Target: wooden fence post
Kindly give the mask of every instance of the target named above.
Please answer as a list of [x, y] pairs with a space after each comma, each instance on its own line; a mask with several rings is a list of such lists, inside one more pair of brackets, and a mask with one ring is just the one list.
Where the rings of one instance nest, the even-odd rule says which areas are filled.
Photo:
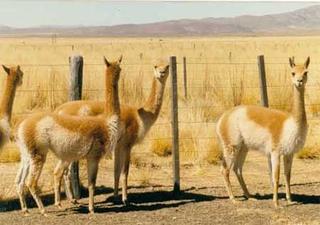
[[[69, 56], [70, 72], [70, 79], [69, 100], [72, 101], [76, 100], [80, 100], [82, 96], [82, 91], [83, 69], [83, 57], [79, 55], [74, 55], [70, 57]], [[73, 193], [73, 197], [76, 199], [80, 199], [80, 189], [79, 168], [79, 162], [73, 162], [70, 167], [69, 170], [70, 168], [71, 185]]]
[[185, 99], [187, 99], [187, 70], [186, 61], [186, 57], [183, 57], [183, 67], [184, 83], [184, 89]]
[[180, 170], [179, 165], [180, 167], [179, 152], [179, 137], [178, 116], [178, 100], [177, 79], [177, 67], [176, 58], [175, 56], [171, 56], [169, 62], [170, 60], [170, 64], [171, 86], [171, 115], [172, 119], [171, 123], [172, 127], [172, 145], [173, 167], [173, 172], [174, 176], [173, 177], [174, 186], [173, 191], [174, 195], [178, 194], [180, 191]]
[[268, 101], [267, 87], [266, 82], [266, 76], [265, 69], [264, 56], [262, 55], [260, 55], [257, 57], [258, 61], [259, 74], [260, 88], [261, 102], [262, 106], [267, 107], [269, 106]]

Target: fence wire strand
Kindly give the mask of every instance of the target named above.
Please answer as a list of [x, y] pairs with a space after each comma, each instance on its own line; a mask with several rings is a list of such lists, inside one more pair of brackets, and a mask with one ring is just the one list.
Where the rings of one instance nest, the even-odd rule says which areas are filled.
[[[190, 141], [194, 143], [196, 150], [188, 150], [184, 149], [181, 154], [196, 154], [195, 158], [201, 153], [205, 153], [209, 150], [203, 149], [203, 145], [209, 146], [211, 140], [216, 140], [214, 128], [218, 118], [200, 118], [196, 114], [196, 118], [179, 118], [180, 129], [194, 125], [204, 126], [208, 130], [206, 135], [192, 135], [198, 131], [193, 130], [186, 135], [183, 130], [180, 130], [179, 145], [180, 148], [184, 148], [185, 141]], [[233, 58], [231, 63], [229, 58], [208, 58], [206, 59], [194, 57], [195, 58], [187, 58], [187, 72], [193, 71], [207, 73], [208, 77], [213, 79], [221, 75], [225, 75], [225, 73], [218, 71], [207, 72], [205, 68], [188, 68], [196, 65], [203, 66], [230, 66], [230, 73], [235, 73], [238, 71], [232, 71], [233, 66], [244, 66], [243, 71], [251, 76], [256, 75], [256, 82], [258, 79], [258, 71], [256, 58], [248, 58], [244, 59], [238, 58]], [[197, 90], [204, 90], [204, 94], [218, 90], [229, 89], [260, 89], [258, 81], [255, 85], [250, 84], [242, 86], [238, 84], [215, 85], [215, 82], [207, 83], [208, 80], [200, 79], [191, 75], [193, 82], [188, 81], [187, 86], [189, 99]], [[151, 145], [157, 141], [171, 141], [172, 139], [170, 132], [171, 121], [159, 118], [150, 132], [144, 139], [142, 143], [138, 145]], [[224, 105], [220, 102], [214, 103], [203, 103], [200, 98], [198, 103], [193, 105], [189, 105], [187, 100], [179, 96], [179, 103], [178, 110], [179, 116], [194, 111], [208, 111], [210, 117], [210, 111], [217, 110], [223, 111], [233, 106], [231, 105]], [[265, 63], [267, 73], [289, 73], [288, 63], [278, 62], [272, 62], [281, 59], [288, 59], [283, 57], [268, 59], [270, 62]], [[30, 93], [35, 95], [41, 92], [51, 92], [54, 98], [56, 93], [68, 93], [68, 88], [57, 87], [50, 89], [41, 88], [35, 89], [17, 89], [18, 94]], [[45, 67], [52, 68], [68, 68], [69, 64], [62, 63], [60, 64], [22, 64], [21, 67], [32, 68], [41, 68]], [[141, 72], [141, 69], [128, 69], [127, 67], [139, 66], [141, 67], [148, 66], [152, 67], [152, 63], [138, 62], [123, 63], [122, 66], [131, 71]], [[184, 85], [180, 79], [181, 77], [183, 62], [179, 60], [177, 63], [178, 67], [178, 89], [182, 97]], [[267, 89], [271, 89], [291, 88], [291, 84], [286, 84], [280, 85], [267, 82]], [[82, 89], [83, 93], [96, 92], [104, 93], [105, 89], [97, 87], [87, 88]], [[135, 151], [133, 154], [139, 156], [152, 153], [149, 147], [144, 146], [144, 150]], [[279, 104], [271, 101], [270, 106], [277, 108], [289, 107], [292, 105], [287, 102]], [[104, 63], [85, 63], [84, 68], [89, 67], [89, 72], [95, 66], [99, 66], [103, 67]], [[320, 84], [316, 83], [320, 80], [314, 80], [314, 83], [308, 84], [306, 88], [315, 89], [320, 89]], [[320, 135], [320, 131], [310, 129], [308, 136], [315, 138]], [[14, 116], [27, 116], [33, 113], [28, 111], [23, 112], [14, 112]], [[320, 123], [319, 117], [311, 117], [307, 120], [313, 123]], [[320, 107], [320, 103], [306, 103], [305, 107]], [[164, 105], [161, 110], [166, 112], [172, 109], [169, 105]], [[145, 91], [150, 91], [151, 87], [144, 87], [140, 86], [138, 89]], [[165, 130], [164, 134], [159, 134], [155, 135], [156, 131], [161, 130]], [[181, 179], [186, 180], [191, 179], [189, 176], [181, 176]], [[313, 62], [312, 65], [320, 65], [320, 62]], [[8, 146], [7, 148], [11, 150], [17, 147]], [[50, 76], [50, 79], [58, 79], [54, 76]], [[171, 165], [160, 165], [164, 167], [171, 167]], [[129, 179], [132, 181], [142, 181], [137, 179]], [[67, 74], [60, 75], [65, 79]], [[314, 71], [320, 71], [320, 69], [313, 68]], [[280, 70], [278, 65], [284, 66]], [[50, 83], [54, 83], [54, 80], [49, 80]], [[272, 66], [278, 66], [273, 69]], [[195, 82], [201, 82], [199, 85]], [[194, 126], [190, 129], [196, 129]], [[211, 177], [209, 174], [205, 177]], [[202, 147], [198, 147], [201, 143]]]

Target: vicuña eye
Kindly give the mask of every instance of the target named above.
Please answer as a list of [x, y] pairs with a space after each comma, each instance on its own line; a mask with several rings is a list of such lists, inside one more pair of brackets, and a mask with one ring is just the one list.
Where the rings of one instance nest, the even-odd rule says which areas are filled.
[[292, 76], [295, 76], [295, 72], [292, 72]]

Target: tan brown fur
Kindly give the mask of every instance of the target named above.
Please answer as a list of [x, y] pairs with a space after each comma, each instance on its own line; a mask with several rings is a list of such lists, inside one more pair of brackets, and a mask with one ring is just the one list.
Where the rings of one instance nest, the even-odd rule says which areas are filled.
[[35, 146], [35, 142], [37, 134], [37, 122], [44, 118], [44, 117], [48, 117], [53, 118], [56, 124], [71, 132], [80, 133], [84, 136], [93, 137], [97, 140], [101, 141], [102, 143], [106, 142], [109, 138], [107, 127], [105, 125], [105, 118], [101, 117], [88, 117], [86, 118], [80, 117], [75, 120], [74, 117], [66, 115], [62, 117], [56, 114], [52, 113], [38, 113], [24, 121], [25, 130], [23, 131], [29, 135], [25, 135], [26, 138], [25, 141], [30, 149], [37, 149], [37, 146]]
[[279, 143], [280, 137], [285, 120], [290, 116], [288, 113], [277, 110], [272, 109], [266, 110], [264, 110], [264, 108], [253, 106], [247, 106], [247, 115], [249, 119], [263, 127], [267, 128], [270, 132], [272, 136], [273, 144], [276, 144], [275, 145]]
[[95, 101], [77, 100], [79, 101], [74, 101], [65, 103], [62, 105], [61, 105], [55, 109], [55, 112], [59, 112], [59, 114], [74, 115], [80, 115], [79, 109], [80, 110], [82, 106], [86, 105], [90, 105], [90, 110], [86, 112], [86, 116], [96, 116], [104, 113], [104, 107], [105, 109], [104, 102], [102, 101]]
[[221, 116], [220, 129], [220, 133], [224, 140], [226, 144], [230, 144], [229, 130], [228, 123], [228, 119], [230, 114], [233, 110], [232, 109], [224, 113], [222, 117]]

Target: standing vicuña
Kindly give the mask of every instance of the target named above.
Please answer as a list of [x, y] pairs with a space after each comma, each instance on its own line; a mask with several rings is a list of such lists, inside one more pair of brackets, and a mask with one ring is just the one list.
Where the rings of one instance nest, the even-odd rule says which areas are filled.
[[294, 58], [289, 58], [290, 65], [292, 69], [293, 99], [292, 113], [286, 113], [281, 111], [255, 106], [242, 106], [236, 107], [224, 113], [218, 121], [216, 130], [223, 149], [223, 162], [222, 171], [227, 189], [230, 199], [234, 201], [234, 196], [232, 192], [229, 177], [230, 170], [233, 169], [245, 195], [248, 199], [250, 196], [242, 175], [242, 168], [249, 148], [259, 150], [271, 156], [271, 168], [273, 183], [273, 200], [276, 207], [278, 206], [278, 191], [280, 167], [280, 156], [283, 155], [284, 165], [284, 170], [286, 181], [286, 199], [291, 203], [290, 180], [293, 155], [303, 147], [306, 138], [307, 130], [307, 123], [304, 99], [305, 86], [307, 81], [307, 70], [310, 60], [309, 56], [303, 65], [295, 65]]
[[17, 86], [21, 86], [22, 84], [23, 73], [20, 69], [20, 66], [8, 68], [7, 67], [3, 65], [3, 68], [7, 74], [5, 88], [2, 97], [0, 108], [0, 149], [6, 144], [10, 137], [10, 126], [13, 104], [14, 100]]
[[[118, 189], [120, 176], [120, 172], [124, 175], [122, 185], [122, 200], [124, 204], [128, 204], [127, 195], [127, 183], [129, 170], [130, 156], [131, 150], [133, 146], [143, 139], [154, 123], [159, 115], [163, 99], [165, 85], [169, 72], [169, 66], [166, 64], [159, 64], [154, 67], [154, 74], [151, 91], [150, 95], [144, 107], [138, 108], [121, 104], [121, 109], [120, 122], [124, 128], [120, 136], [115, 152], [115, 157], [114, 161], [115, 165], [114, 178], [114, 195], [116, 199], [118, 195]], [[104, 112], [104, 102], [98, 101], [75, 101], [66, 103], [58, 107], [55, 111], [61, 114], [89, 116], [87, 115], [96, 116]]]
[[49, 148], [60, 161], [54, 171], [55, 204], [60, 207], [60, 199], [59, 190], [64, 169], [73, 161], [76, 161], [84, 157], [87, 161], [89, 200], [89, 212], [94, 213], [94, 193], [99, 161], [106, 151], [114, 150], [118, 137], [119, 120], [120, 112], [118, 93], [118, 82], [121, 70], [119, 66], [121, 59], [117, 62], [109, 63], [105, 58], [105, 63], [107, 67], [105, 75], [106, 96], [105, 109], [103, 116], [97, 117], [82, 117], [65, 115], [61, 115], [50, 113], [39, 113], [31, 115], [20, 124], [17, 131], [17, 143], [19, 146], [21, 154], [21, 165], [16, 180], [22, 211], [27, 213], [24, 191], [25, 180], [27, 179], [26, 183], [42, 214], [46, 213], [45, 212], [42, 202], [37, 191], [37, 185]]

